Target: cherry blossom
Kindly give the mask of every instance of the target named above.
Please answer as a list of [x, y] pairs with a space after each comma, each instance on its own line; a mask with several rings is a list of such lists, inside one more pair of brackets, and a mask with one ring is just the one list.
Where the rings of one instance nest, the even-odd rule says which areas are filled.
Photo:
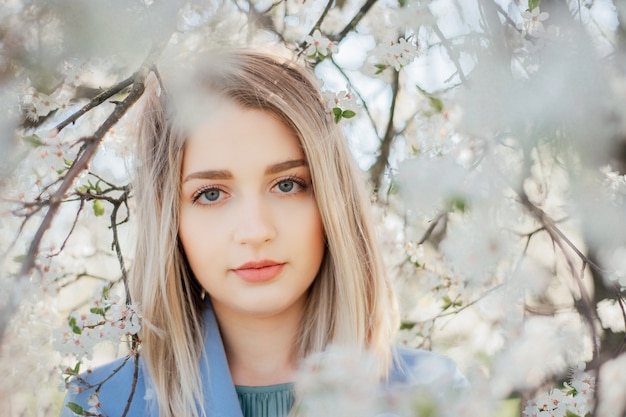
[[321, 33], [319, 29], [316, 29], [312, 35], [307, 35], [304, 40], [307, 45], [308, 45], [305, 51], [305, 55], [310, 58], [324, 58], [333, 53], [337, 52], [337, 48], [334, 43], [324, 36]]
[[531, 11], [525, 11], [522, 13], [523, 23], [519, 27], [525, 33], [532, 36], [536, 36], [540, 34], [543, 34], [546, 30], [543, 24], [550, 16], [548, 12], [541, 12], [540, 8], [536, 7]]

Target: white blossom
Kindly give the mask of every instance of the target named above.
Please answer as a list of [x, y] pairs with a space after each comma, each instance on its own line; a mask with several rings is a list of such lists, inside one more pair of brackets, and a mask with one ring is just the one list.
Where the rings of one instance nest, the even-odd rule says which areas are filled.
[[404, 38], [399, 38], [399, 39], [381, 43], [370, 52], [370, 60], [379, 68], [379, 72], [383, 72], [385, 68], [390, 67], [394, 68], [397, 71], [411, 63], [416, 58], [418, 51], [417, 44], [413, 42], [409, 42]]
[[622, 308], [626, 308], [625, 306], [620, 307], [619, 302], [613, 299], [605, 299], [598, 302], [597, 307], [597, 312], [603, 328], [611, 330], [616, 333], [625, 331], [625, 317]]
[[313, 58], [318, 56], [325, 57], [337, 51], [337, 49], [333, 42], [326, 37], [322, 35], [319, 29], [316, 29], [312, 35], [307, 35], [304, 40], [308, 46], [305, 51], [305, 56]]
[[358, 104], [354, 95], [348, 90], [342, 90], [337, 93], [334, 93], [329, 91], [325, 91], [324, 94], [327, 100], [327, 103], [330, 109], [339, 108], [343, 110], [350, 110], [356, 112], [358, 109]]
[[626, 411], [626, 396], [623, 395], [626, 390], [626, 374], [623, 369], [626, 369], [626, 354], [622, 354], [614, 359], [608, 361], [603, 364], [600, 370], [600, 380], [598, 396], [599, 398], [598, 417], [622, 417]]
[[525, 11], [522, 13], [523, 23], [517, 26], [518, 28], [523, 30], [523, 32], [533, 36], [544, 33], [546, 30], [543, 24], [549, 17], [549, 13], [545, 12], [541, 12], [540, 7], [536, 7], [531, 11]]

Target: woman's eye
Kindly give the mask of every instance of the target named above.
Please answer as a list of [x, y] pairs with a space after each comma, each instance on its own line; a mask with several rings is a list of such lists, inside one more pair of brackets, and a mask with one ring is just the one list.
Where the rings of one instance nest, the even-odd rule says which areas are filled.
[[276, 188], [282, 193], [291, 193], [295, 191], [298, 191], [302, 186], [299, 184], [294, 180], [284, 180], [282, 181], [281, 181], [276, 184]]
[[215, 188], [211, 188], [198, 193], [194, 201], [202, 203], [214, 203], [220, 200], [222, 197], [223, 192], [219, 189]]

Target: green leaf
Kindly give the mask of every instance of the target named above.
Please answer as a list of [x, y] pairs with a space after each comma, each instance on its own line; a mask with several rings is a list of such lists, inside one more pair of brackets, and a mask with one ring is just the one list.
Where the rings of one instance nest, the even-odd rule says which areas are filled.
[[106, 312], [106, 310], [102, 308], [101, 308], [94, 307], [90, 309], [90, 311], [91, 313], [96, 314], [101, 316], [105, 316]]
[[26, 255], [24, 254], [16, 256], [13, 259], [14, 262], [19, 263], [23, 263], [26, 257]]
[[343, 112], [341, 108], [337, 107], [336, 107], [332, 109], [334, 115], [334, 119], [336, 124], [341, 120]]
[[82, 333], [82, 329], [77, 325], [77, 322], [75, 318], [73, 317], [69, 317], [68, 322], [69, 327], [71, 328], [73, 333], [76, 334], [80, 335]]
[[447, 295], [445, 295], [442, 300], [443, 301], [442, 310], [443, 312], [451, 307], [461, 307], [463, 302], [459, 301], [454, 301]]
[[417, 400], [415, 404], [415, 415], [422, 417], [433, 417], [440, 413], [438, 413], [437, 406], [433, 400], [429, 398], [422, 398]]
[[531, 11], [540, 6], [541, 0], [528, 0], [528, 11]]
[[355, 116], [356, 114], [354, 111], [350, 110], [344, 110], [342, 113], [342, 117], [348, 119], [349, 119]]
[[70, 160], [64, 158], [64, 162], [65, 166], [69, 168], [70, 167], [72, 166], [73, 162], [74, 161]]
[[105, 211], [104, 206], [101, 200], [97, 200], [96, 198], [93, 203], [93, 209], [95, 216], [99, 216], [98, 217], [103, 215]]
[[427, 98], [431, 107], [433, 108], [436, 113], [441, 113], [444, 109], [444, 105], [442, 100], [434, 95], [430, 93], [429, 93], [420, 87], [416, 86], [419, 92]]
[[462, 196], [458, 195], [454, 196], [452, 196], [448, 201], [448, 206], [450, 211], [457, 211], [463, 213], [465, 213], [468, 209], [468, 203], [467, 199]]
[[38, 135], [33, 134], [28, 136], [23, 137], [23, 139], [26, 143], [34, 148], [44, 145], [44, 143]]
[[579, 415], [568, 410], [566, 410], [565, 415], [565, 417], [580, 417]]
[[381, 74], [384, 70], [388, 68], [388, 65], [384, 64], [375, 64], [375, 66], [377, 69], [375, 75], [377, 75]]
[[411, 330], [414, 326], [415, 328], [416, 323], [412, 322], [410, 322], [402, 321], [400, 325], [400, 330]]
[[85, 411], [79, 404], [72, 402], [68, 402], [66, 405], [66, 407], [70, 409], [72, 412], [78, 415], [85, 415]]

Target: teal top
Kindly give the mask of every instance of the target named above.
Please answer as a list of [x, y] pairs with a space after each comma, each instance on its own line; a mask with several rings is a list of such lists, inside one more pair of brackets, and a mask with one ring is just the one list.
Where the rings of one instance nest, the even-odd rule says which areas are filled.
[[244, 417], [284, 417], [288, 415], [294, 403], [294, 385], [291, 383], [285, 383], [267, 386], [243, 386], [235, 385], [237, 395], [242, 411]]

